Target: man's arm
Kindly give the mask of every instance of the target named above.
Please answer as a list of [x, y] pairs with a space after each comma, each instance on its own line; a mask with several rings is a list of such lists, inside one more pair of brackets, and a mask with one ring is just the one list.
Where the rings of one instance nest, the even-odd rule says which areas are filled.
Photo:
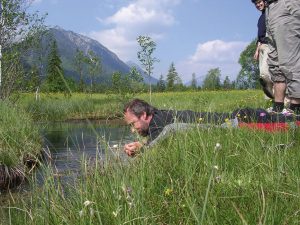
[[258, 60], [259, 58], [259, 51], [261, 44], [260, 42], [257, 42], [257, 45], [256, 50], [254, 56], [253, 55], [254, 60]]
[[194, 128], [198, 126], [197, 124], [189, 123], [173, 123], [165, 126], [161, 133], [153, 140], [146, 146], [148, 147], [152, 147], [159, 142], [164, 139], [168, 137], [169, 135], [174, 133], [178, 131], [183, 131], [187, 129]]

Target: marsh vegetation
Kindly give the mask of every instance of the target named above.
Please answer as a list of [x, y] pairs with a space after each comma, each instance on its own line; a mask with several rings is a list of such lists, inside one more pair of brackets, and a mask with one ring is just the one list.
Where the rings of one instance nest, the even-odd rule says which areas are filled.
[[[63, 183], [50, 166], [42, 165], [44, 182], [42, 186], [37, 183], [35, 175], [29, 178], [30, 190], [25, 193], [17, 193], [6, 199], [0, 211], [1, 224], [297, 224], [299, 220], [299, 192], [300, 158], [298, 149], [300, 136], [299, 129], [291, 129], [287, 132], [278, 132], [272, 133], [247, 129], [228, 129], [216, 128], [203, 130], [195, 128], [189, 132], [173, 134], [155, 147], [140, 154], [133, 159], [129, 158], [124, 162], [117, 157], [101, 158], [97, 157], [92, 161], [83, 157], [80, 162], [81, 170], [68, 184]], [[267, 107], [270, 103], [265, 101], [260, 91], [218, 91], [208, 92], [153, 93], [152, 104], [158, 108], [173, 109], [189, 109], [197, 111], [210, 111], [229, 112], [242, 107]], [[59, 119], [83, 118], [89, 114], [99, 118], [121, 117], [122, 105], [127, 99], [97, 95], [93, 95], [92, 99], [75, 94], [67, 101], [57, 95], [47, 103], [51, 115], [57, 115], [51, 112], [51, 108], [67, 109]], [[41, 104], [36, 104], [32, 114], [36, 118], [49, 118], [45, 106], [37, 108], [44, 103], [41, 98]], [[27, 110], [32, 101], [27, 95], [20, 105]], [[103, 151], [122, 151], [121, 146], [113, 150], [110, 145], [104, 145]], [[136, 96], [148, 100], [148, 95]], [[73, 107], [62, 107], [68, 105]]]

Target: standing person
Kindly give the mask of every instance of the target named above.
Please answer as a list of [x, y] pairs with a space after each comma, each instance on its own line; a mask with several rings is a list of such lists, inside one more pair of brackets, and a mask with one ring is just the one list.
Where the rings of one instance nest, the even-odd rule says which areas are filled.
[[252, 2], [259, 11], [261, 11], [261, 14], [258, 20], [257, 27], [258, 27], [257, 40], [257, 47], [255, 52], [254, 57], [255, 60], [259, 60], [259, 66], [260, 76], [259, 80], [262, 86], [263, 90], [265, 94], [268, 98], [274, 99], [273, 90], [273, 83], [269, 72], [269, 68], [267, 62], [268, 54], [269, 50], [268, 43], [268, 39], [266, 36], [266, 24], [265, 20], [266, 20], [265, 14], [266, 4], [265, 0], [251, 0]]
[[267, 31], [269, 39], [269, 48], [270, 50], [268, 60], [269, 69], [274, 86], [274, 96], [273, 111], [277, 113], [282, 111], [284, 108], [284, 101], [286, 92], [290, 100], [290, 105], [288, 110], [296, 114], [300, 114], [300, 0], [267, 0], [268, 4], [266, 12], [266, 19]]

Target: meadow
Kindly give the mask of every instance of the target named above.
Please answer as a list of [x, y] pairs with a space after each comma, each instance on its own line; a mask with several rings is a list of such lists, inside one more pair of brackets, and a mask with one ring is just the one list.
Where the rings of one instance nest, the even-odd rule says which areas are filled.
[[[124, 95], [106, 94], [83, 94], [73, 93], [71, 97], [67, 97], [63, 94], [40, 94], [38, 101], [34, 94], [23, 94], [18, 102], [18, 106], [31, 114], [34, 120], [45, 121], [55, 121], [73, 119], [101, 119], [122, 118], [122, 108], [125, 103], [134, 98], [140, 98], [149, 102], [149, 94], [141, 94], [137, 95], [129, 94]], [[271, 102], [264, 99], [262, 92], [257, 90], [252, 90], [242, 91], [233, 90], [229, 91], [215, 91], [181, 92], [174, 92], [156, 93], [152, 94], [152, 100], [151, 104], [158, 108], [183, 110], [186, 109], [197, 111], [205, 111], [228, 112], [238, 108], [250, 107], [257, 108], [259, 107], [266, 108], [271, 106]]]
[[[46, 173], [43, 187], [37, 184], [33, 175], [30, 191], [12, 195], [1, 204], [0, 212], [1, 224], [28, 224], [32, 225], [49, 224], [268, 224], [299, 224], [300, 220], [300, 174], [299, 129], [291, 129], [286, 132], [277, 132], [273, 133], [248, 129], [224, 128], [211, 128], [205, 129], [195, 128], [187, 132], [180, 132], [170, 136], [152, 149], [148, 149], [134, 158], [128, 158], [125, 163], [117, 159], [100, 161], [99, 159], [92, 163], [86, 159], [82, 159], [82, 170], [75, 182], [62, 186], [59, 178], [55, 177], [52, 171], [45, 166]], [[155, 93], [152, 97], [152, 104], [158, 108], [173, 109], [188, 109], [200, 111], [230, 112], [237, 108], [250, 107], [268, 108], [271, 102], [265, 100], [261, 91], [224, 91], [204, 92]], [[149, 95], [144, 95], [126, 97], [97, 95], [86, 97], [79, 95], [68, 100], [61, 96], [54, 97], [54, 105], [48, 102], [48, 108], [59, 108], [61, 112], [59, 120], [88, 117], [100, 118], [121, 117], [123, 104], [130, 98], [137, 97], [149, 100]], [[50, 113], [38, 108], [45, 103], [40, 103], [32, 107], [36, 119], [41, 115], [50, 119], [54, 110]], [[26, 109], [32, 104], [30, 95], [21, 100], [20, 106]], [[112, 151], [108, 145], [106, 151]], [[123, 151], [121, 147], [114, 151]], [[81, 100], [77, 105], [76, 98]]]

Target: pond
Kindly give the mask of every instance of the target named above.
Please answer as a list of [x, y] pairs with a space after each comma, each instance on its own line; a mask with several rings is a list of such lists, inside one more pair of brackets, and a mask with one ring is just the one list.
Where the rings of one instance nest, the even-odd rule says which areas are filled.
[[81, 121], [77, 121], [54, 123], [49, 124], [45, 126], [42, 132], [44, 139], [45, 158], [47, 162], [50, 162], [54, 172], [58, 175], [68, 174], [73, 172], [75, 173], [79, 171], [82, 164], [82, 160], [94, 160], [96, 157], [101, 160], [107, 159], [111, 157], [118, 157], [121, 159], [126, 159], [127, 157], [123, 151], [123, 145], [133, 139], [133, 137], [128, 126], [124, 126], [121, 121], [97, 121], [83, 120]]
[[[130, 159], [123, 151], [123, 145], [134, 139], [134, 135], [130, 131], [129, 127], [119, 120], [111, 121], [98, 121], [83, 120], [79, 121], [60, 122], [41, 124], [42, 128], [41, 133], [43, 137], [43, 164], [36, 168], [32, 174], [34, 179], [39, 186], [44, 184], [45, 175], [50, 167], [53, 173], [54, 179], [59, 178], [62, 184], [70, 183], [74, 182], [82, 167], [83, 160], [90, 162], [94, 162], [97, 156], [97, 160], [106, 160], [111, 158], [125, 161]], [[8, 192], [0, 193], [0, 203], [2, 203], [9, 200], [11, 193], [20, 192], [25, 193], [31, 190], [31, 185], [26, 182]]]

